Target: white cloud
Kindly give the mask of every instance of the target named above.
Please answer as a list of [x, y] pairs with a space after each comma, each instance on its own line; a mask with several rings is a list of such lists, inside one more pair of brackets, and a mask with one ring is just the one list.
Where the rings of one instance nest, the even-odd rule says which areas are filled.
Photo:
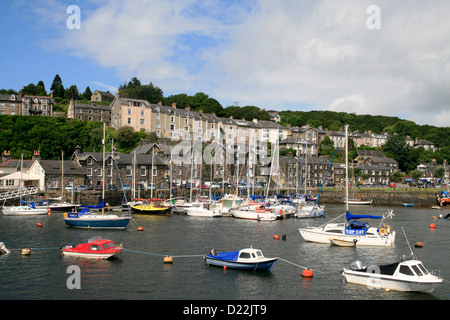
[[[450, 7], [445, 0], [427, 1], [413, 0], [406, 2], [382, 0], [374, 1], [349, 0], [335, 1], [260, 0], [252, 2], [232, 1], [148, 1], [123, 1], [109, 0], [88, 11], [82, 21], [82, 29], [78, 32], [67, 32], [62, 39], [64, 46], [74, 55], [93, 60], [104, 66], [117, 68], [118, 74], [126, 80], [135, 75], [144, 81], [152, 81], [166, 91], [177, 93], [204, 91], [226, 106], [237, 100], [242, 105], [256, 105], [262, 107], [284, 109], [288, 106], [309, 104], [318, 108], [364, 114], [404, 115], [410, 118], [442, 125], [441, 116], [450, 112], [450, 45], [448, 38]], [[368, 5], [379, 4], [381, 11], [381, 30], [369, 30], [366, 25]]]

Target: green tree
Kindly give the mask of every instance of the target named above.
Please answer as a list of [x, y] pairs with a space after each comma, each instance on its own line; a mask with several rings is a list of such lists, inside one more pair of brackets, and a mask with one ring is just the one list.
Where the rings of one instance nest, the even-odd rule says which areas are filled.
[[335, 147], [334, 149], [334, 144], [331, 139], [327, 136], [321, 141], [321, 142], [319, 146], [319, 156], [328, 156], [330, 160], [331, 160], [334, 153]]
[[423, 176], [423, 172], [419, 170], [416, 169], [411, 171], [410, 170], [409, 174], [417, 183], [419, 179]]
[[92, 94], [91, 90], [89, 86], [87, 86], [83, 94], [82, 95], [83, 100], [90, 100], [92, 95]]
[[65, 92], [61, 77], [57, 74], [54, 79], [50, 88], [51, 91], [53, 91], [53, 97], [57, 97], [64, 98], [64, 94]]
[[77, 100], [79, 97], [79, 93], [78, 89], [76, 85], [71, 85], [66, 91], [65, 89], [64, 98], [68, 100], [72, 99]]
[[129, 98], [146, 100], [150, 103], [157, 103], [163, 100], [163, 93], [162, 89], [156, 86], [155, 87], [151, 81], [148, 85], [142, 85], [140, 81], [135, 77], [127, 84], [121, 85], [119, 88], [120, 93], [125, 97]]
[[411, 147], [407, 144], [404, 136], [399, 135], [395, 135], [388, 139], [382, 150], [385, 152], [386, 156], [395, 159], [399, 164], [399, 169], [405, 172], [409, 169], [409, 165], [411, 158]]

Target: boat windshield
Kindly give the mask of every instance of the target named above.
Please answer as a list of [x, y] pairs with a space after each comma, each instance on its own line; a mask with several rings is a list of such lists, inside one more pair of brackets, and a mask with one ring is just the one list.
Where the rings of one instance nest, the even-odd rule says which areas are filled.
[[424, 275], [420, 269], [419, 269], [417, 265], [413, 265], [411, 266], [415, 273], [419, 276], [420, 276]]
[[244, 258], [248, 259], [251, 258], [250, 253], [246, 252], [241, 252], [239, 256], [239, 258]]
[[425, 267], [421, 264], [419, 262], [418, 266], [422, 271], [424, 275], [428, 274], [429, 273]]
[[258, 257], [262, 257], [263, 255], [261, 251], [257, 251], [256, 253]]
[[109, 243], [105, 243], [104, 245], [103, 243], [103, 249], [106, 250], [110, 248], [110, 244]]

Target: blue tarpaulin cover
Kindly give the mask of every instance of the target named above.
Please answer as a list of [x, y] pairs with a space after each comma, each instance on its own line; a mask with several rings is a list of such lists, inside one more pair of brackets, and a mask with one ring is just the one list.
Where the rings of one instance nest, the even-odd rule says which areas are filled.
[[81, 205], [80, 207], [84, 208], [88, 208], [97, 209], [105, 207], [105, 202], [103, 198], [100, 204], [95, 206]]
[[223, 252], [219, 253], [216, 255], [206, 255], [209, 257], [221, 260], [236, 261], [237, 261], [239, 254], [240, 250], [236, 251], [228, 252]]
[[450, 194], [446, 191], [441, 191], [441, 196], [447, 196], [448, 198], [449, 195]]
[[381, 216], [365, 215], [352, 215], [348, 210], [346, 213], [346, 217], [347, 221], [349, 221], [352, 219], [369, 218], [376, 219], [380, 219], [383, 217]]

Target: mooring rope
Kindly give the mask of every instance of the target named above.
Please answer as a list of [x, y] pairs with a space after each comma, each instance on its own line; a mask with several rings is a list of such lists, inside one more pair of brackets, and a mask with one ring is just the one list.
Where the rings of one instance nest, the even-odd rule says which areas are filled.
[[278, 259], [288, 263], [295, 266], [302, 268], [306, 270], [306, 269], [311, 270], [316, 272], [325, 273], [325, 272], [319, 270], [313, 269], [299, 265], [292, 262], [279, 257], [278, 258]]

